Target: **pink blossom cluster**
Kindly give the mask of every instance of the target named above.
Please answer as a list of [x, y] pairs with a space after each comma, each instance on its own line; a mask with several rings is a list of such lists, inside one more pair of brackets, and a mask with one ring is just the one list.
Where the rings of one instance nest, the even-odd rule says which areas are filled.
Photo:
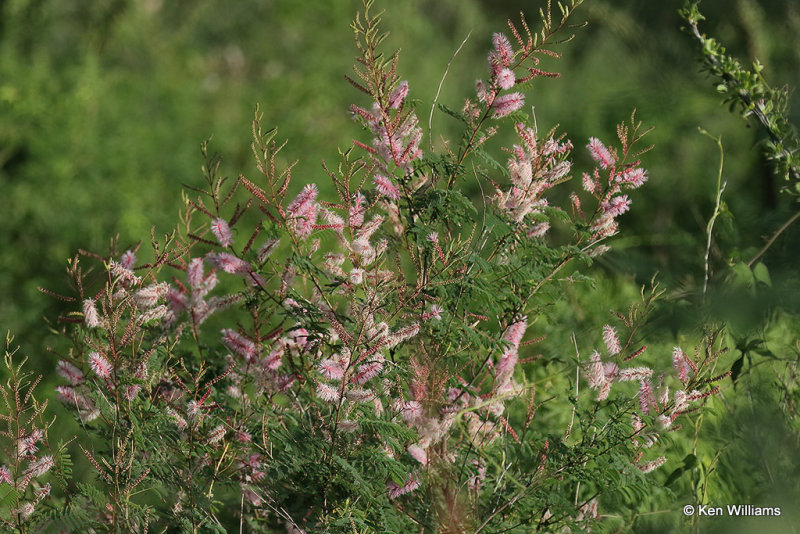
[[[22, 524], [33, 514], [37, 505], [50, 493], [51, 487], [49, 483], [41, 484], [36, 480], [51, 470], [55, 465], [53, 456], [49, 455], [37, 456], [38, 448], [38, 443], [44, 439], [44, 431], [33, 426], [29, 433], [24, 433], [16, 438], [16, 457], [13, 462], [18, 466], [15, 470], [6, 465], [0, 465], [0, 484], [8, 484], [14, 488], [18, 496], [17, 507], [11, 512]], [[25, 501], [25, 493], [29, 486], [33, 486], [33, 498]]]
[[516, 131], [521, 141], [521, 145], [514, 145], [511, 150], [512, 156], [506, 163], [512, 186], [507, 190], [498, 190], [495, 196], [495, 202], [499, 209], [511, 219], [522, 226], [528, 237], [540, 237], [546, 233], [549, 228], [549, 222], [540, 220], [544, 218], [543, 211], [548, 205], [548, 201], [544, 197], [545, 192], [568, 175], [571, 169], [571, 162], [565, 159], [572, 147], [570, 141], [560, 142], [550, 138], [543, 142], [538, 141], [534, 130], [522, 124], [516, 124]]
[[476, 81], [476, 90], [478, 101], [485, 104], [491, 111], [494, 118], [501, 118], [521, 108], [524, 104], [524, 96], [521, 92], [501, 93], [512, 88], [516, 82], [513, 63], [514, 53], [511, 45], [507, 37], [501, 33], [495, 33], [493, 37], [493, 48], [488, 57], [488, 61], [491, 74], [488, 86], [481, 80]]
[[[206, 274], [202, 258], [192, 258], [186, 266], [186, 271], [188, 287], [174, 279], [174, 285], [170, 286], [167, 292], [167, 303], [168, 311], [163, 321], [167, 325], [174, 325], [182, 313], [187, 313], [193, 325], [199, 326], [213, 313], [227, 307], [237, 300], [238, 296], [217, 297], [205, 298], [217, 286], [218, 279], [214, 270]], [[205, 259], [214, 266], [222, 266], [221, 270], [228, 272], [233, 271], [237, 274], [242, 274], [229, 266], [243, 264], [234, 256], [230, 255], [232, 259], [211, 253]], [[251, 271], [239, 266], [240, 271], [247, 273]]]
[[399, 170], [405, 178], [414, 172], [414, 162], [422, 157], [423, 153], [420, 147], [423, 135], [417, 116], [413, 111], [406, 110], [404, 105], [409, 91], [408, 81], [400, 81], [391, 92], [386, 102], [374, 102], [371, 111], [352, 104], [351, 109], [354, 116], [361, 119], [374, 135], [371, 147], [356, 141], [356, 144], [368, 152], [375, 166], [375, 171], [372, 180], [378, 193], [390, 201], [398, 200], [401, 192], [393, 177], [395, 170]]
[[[622, 165], [619, 157], [616, 153], [605, 146], [599, 139], [591, 137], [587, 145], [587, 149], [597, 165], [592, 174], [584, 173], [582, 179], [584, 189], [598, 200], [600, 207], [598, 215], [592, 222], [591, 230], [596, 240], [616, 234], [618, 228], [617, 217], [630, 210], [631, 200], [622, 190], [637, 189], [647, 181], [647, 175], [645, 170], [637, 166], [639, 162], [629, 165]], [[578, 201], [578, 210], [580, 205]]]

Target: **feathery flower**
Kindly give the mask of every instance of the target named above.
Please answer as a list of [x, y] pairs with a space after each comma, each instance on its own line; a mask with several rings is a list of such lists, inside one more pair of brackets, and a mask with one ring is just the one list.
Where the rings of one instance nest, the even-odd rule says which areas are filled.
[[137, 384], [132, 385], [125, 386], [123, 395], [125, 399], [129, 401], [133, 401], [141, 390], [141, 386]]
[[440, 306], [435, 304], [431, 304], [429, 308], [429, 312], [422, 315], [422, 319], [423, 321], [431, 319], [438, 321], [442, 320], [441, 313], [445, 310]]
[[363, 384], [375, 377], [383, 370], [383, 363], [379, 361], [376, 361], [360, 365], [357, 372], [352, 379], [354, 383]]
[[653, 370], [646, 367], [633, 367], [631, 368], [621, 369], [616, 372], [615, 380], [620, 382], [625, 381], [644, 380], [642, 379], [648, 378], [653, 375]]
[[391, 348], [410, 338], [415, 336], [419, 333], [420, 327], [418, 323], [414, 323], [406, 327], [400, 329], [390, 335], [386, 343], [387, 348]]
[[252, 272], [252, 266], [247, 262], [229, 253], [222, 252], [218, 253], [211, 252], [205, 256], [205, 260], [211, 264], [214, 267], [230, 274], [247, 274]]
[[42, 430], [38, 429], [34, 429], [30, 434], [19, 439], [17, 446], [18, 454], [20, 456], [24, 456], [34, 454], [38, 449], [36, 443], [41, 440], [44, 434]]
[[506, 330], [503, 336], [503, 340], [509, 343], [514, 349], [518, 349], [518, 348], [527, 328], [527, 317], [522, 317], [521, 319], [511, 324]]
[[98, 352], [91, 352], [88, 356], [88, 362], [91, 369], [99, 378], [104, 379], [110, 378], [113, 368], [111, 364]]
[[420, 402], [411, 400], [413, 401], [407, 401], [399, 403], [399, 410], [403, 418], [409, 423], [413, 423], [420, 420], [423, 416], [423, 409]]
[[355, 268], [351, 270], [349, 278], [352, 284], [358, 285], [362, 283], [364, 275], [364, 270], [359, 268]]
[[333, 380], [341, 380], [344, 375], [344, 370], [339, 363], [331, 359], [324, 359], [318, 363], [318, 369], [321, 374], [327, 378]]
[[59, 360], [57, 366], [57, 373], [68, 380], [73, 385], [77, 385], [83, 382], [84, 378], [82, 371], [72, 364], [64, 360]]
[[4, 466], [0, 466], [0, 483], [4, 483], [13, 484], [13, 478], [10, 470], [7, 466], [3, 465]]
[[529, 237], [542, 237], [546, 234], [550, 227], [550, 224], [547, 222], [542, 222], [531, 226], [527, 229], [526, 234]]
[[256, 356], [257, 350], [254, 343], [237, 332], [231, 329], [223, 329], [221, 341], [227, 347], [241, 356], [247, 362], [251, 362]]
[[607, 324], [603, 329], [603, 339], [607, 349], [609, 355], [613, 356], [619, 353], [621, 349], [619, 340], [617, 336], [616, 332], [614, 328]]
[[507, 67], [510, 63], [513, 56], [513, 50], [508, 39], [504, 34], [498, 32], [493, 34], [493, 38], [492, 38], [494, 50], [497, 57], [503, 65]]
[[318, 383], [316, 392], [318, 397], [324, 401], [331, 402], [335, 402], [339, 400], [340, 396], [339, 390], [338, 388], [325, 383]]
[[408, 93], [409, 87], [407, 81], [401, 81], [396, 87], [390, 95], [388, 103], [390, 108], [395, 109], [400, 108], [404, 101]]
[[505, 351], [495, 366], [497, 384], [494, 389], [499, 389], [499, 387], [505, 385], [513, 375], [514, 369], [518, 359], [517, 348], [512, 348]]
[[614, 165], [615, 161], [611, 153], [603, 143], [598, 139], [594, 137], [590, 137], [587, 147], [592, 157], [602, 168], [607, 169]]
[[591, 176], [587, 173], [583, 173], [582, 177], [582, 181], [583, 187], [587, 192], [591, 193], [595, 193], [598, 188], [598, 184], [596, 178]]
[[647, 415], [652, 407], [656, 405], [652, 387], [649, 380], [641, 380], [639, 397], [640, 409], [641, 413]]
[[132, 299], [135, 305], [140, 309], [145, 309], [150, 308], [156, 305], [159, 299], [163, 298], [167, 293], [169, 289], [169, 284], [165, 283], [161, 283], [157, 284], [152, 284], [139, 290], [133, 295]]
[[113, 260], [109, 264], [109, 270], [114, 277], [121, 281], [124, 286], [128, 287], [139, 284], [141, 282], [141, 278], [135, 275], [132, 270]]
[[667, 458], [662, 456], [657, 459], [647, 463], [639, 465], [637, 465], [641, 472], [645, 474], [649, 473], [653, 471], [662, 465], [667, 461]]
[[402, 486], [399, 485], [392, 481], [387, 484], [387, 489], [390, 499], [395, 499], [403, 495], [411, 492], [418, 488], [420, 484], [419, 480], [413, 475], [409, 475], [408, 481]]
[[499, 86], [503, 89], [510, 89], [514, 85], [515, 81], [515, 76], [513, 71], [507, 68], [503, 68], [497, 75], [497, 81]]
[[638, 188], [646, 182], [648, 178], [643, 168], [629, 168], [624, 170], [619, 179], [622, 183], [633, 189]]
[[222, 218], [218, 218], [211, 222], [211, 228], [212, 232], [222, 246], [227, 247], [233, 243], [233, 238], [232, 233], [227, 221]]
[[589, 363], [584, 365], [584, 374], [588, 384], [591, 389], [598, 389], [607, 382], [606, 375], [600, 355], [596, 350], [590, 355], [590, 359]]
[[87, 327], [91, 328], [95, 328], [101, 325], [98, 312], [96, 308], [95, 303], [93, 299], [85, 299], [82, 304], [83, 306], [84, 317], [84, 321]]
[[317, 218], [319, 208], [316, 202], [318, 191], [315, 184], [308, 184], [287, 207], [287, 212], [291, 218], [289, 222], [291, 229], [300, 237], [309, 237]]
[[288, 214], [293, 217], [300, 217], [314, 210], [312, 207], [317, 197], [318, 193], [316, 184], [307, 184], [287, 207]]
[[226, 429], [223, 425], [219, 425], [213, 429], [209, 434], [207, 441], [208, 444], [213, 444], [217, 443], [223, 439], [226, 433]]
[[185, 419], [180, 415], [173, 409], [167, 406], [166, 411], [167, 415], [171, 417], [178, 429], [182, 431], [186, 429], [188, 425]]
[[494, 118], [501, 118], [508, 115], [513, 112], [519, 110], [524, 104], [524, 95], [519, 92], [514, 92], [497, 97], [492, 104], [494, 110], [493, 115]]
[[29, 475], [33, 478], [36, 478], [44, 474], [50, 470], [54, 465], [54, 461], [52, 456], [43, 456], [38, 460], [30, 464], [28, 468], [25, 472], [25, 475]]
[[688, 358], [681, 348], [676, 346], [673, 351], [673, 366], [681, 382], [685, 384], [688, 380], [690, 367], [686, 359]]
[[423, 465], [427, 465], [428, 459], [427, 452], [422, 448], [417, 445], [411, 445], [406, 449], [412, 457]]
[[400, 195], [400, 191], [390, 178], [388, 178], [380, 174], [374, 174], [373, 182], [378, 192], [383, 195], [393, 200], [397, 200]]
[[605, 215], [612, 217], [616, 217], [628, 211], [630, 208], [631, 201], [627, 195], [620, 195], [612, 198], [609, 202], [602, 202], [601, 206]]
[[360, 192], [355, 195], [353, 203], [349, 211], [349, 226], [352, 228], [358, 228], [364, 223], [364, 214], [366, 209], [365, 205], [366, 199], [364, 195]]
[[132, 250], [128, 250], [120, 257], [120, 265], [126, 269], [132, 270], [136, 262], [136, 258], [135, 254]]

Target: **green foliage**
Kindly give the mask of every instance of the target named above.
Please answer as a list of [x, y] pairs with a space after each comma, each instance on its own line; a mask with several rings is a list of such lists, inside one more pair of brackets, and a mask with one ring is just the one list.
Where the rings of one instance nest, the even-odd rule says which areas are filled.
[[704, 69], [718, 80], [717, 90], [732, 109], [739, 109], [743, 117], [754, 117], [769, 136], [765, 143], [765, 152], [776, 173], [790, 183], [786, 188], [794, 188], [794, 194], [800, 194], [800, 139], [788, 116], [789, 88], [773, 88], [767, 82], [763, 74], [764, 67], [758, 60], [754, 61], [752, 70], [748, 70], [734, 57], [726, 53], [725, 48], [716, 40], [700, 33], [699, 23], [705, 19], [699, 10], [699, 2], [687, 2], [681, 12], [681, 16], [689, 25], [689, 30], [701, 46]]

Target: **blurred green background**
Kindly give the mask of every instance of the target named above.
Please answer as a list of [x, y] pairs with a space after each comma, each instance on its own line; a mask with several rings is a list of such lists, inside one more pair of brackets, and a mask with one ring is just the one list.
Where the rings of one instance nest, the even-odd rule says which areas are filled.
[[[235, 2], [138, 0], [0, 0], [0, 189], [4, 197], [0, 243], [0, 328], [13, 331], [35, 368], [50, 374], [55, 363], [45, 348], [54, 342], [42, 321], [69, 308], [37, 291], [38, 286], [67, 293], [66, 260], [80, 248], [102, 253], [117, 233], [124, 247], [172, 229], [180, 204], [181, 184], [201, 184], [200, 142], [211, 137], [211, 148], [222, 156], [224, 174], [253, 176], [250, 123], [256, 104], [289, 142], [282, 156], [297, 160], [295, 189], [310, 181], [325, 183], [319, 160], [336, 160], [336, 148], [364, 136], [348, 114], [349, 103], [367, 104], [344, 79], [356, 55], [349, 24], [361, 3], [353, 1], [240, 0]], [[737, 339], [763, 339], [774, 358], [731, 348], [731, 361], [743, 357], [743, 376], [700, 422], [704, 443], [692, 450], [691, 436], [672, 444], [676, 456], [693, 450], [701, 463], [722, 451], [713, 473], [714, 503], [773, 504], [800, 500], [797, 421], [789, 397], [796, 393], [792, 373], [783, 389], [775, 383], [794, 367], [800, 297], [797, 267], [800, 223], [786, 232], [763, 259], [771, 276], [771, 287], [758, 282], [745, 301], [724, 298], [736, 278], [729, 265], [753, 257], [765, 239], [797, 210], [796, 201], [782, 194], [757, 145], [761, 133], [723, 107], [710, 79], [700, 72], [694, 41], [680, 30], [679, 1], [588, 0], [575, 17], [590, 23], [560, 49], [564, 58], [542, 65], [563, 74], [560, 79], [538, 81], [529, 97], [541, 132], [557, 125], [575, 143], [578, 163], [589, 163], [581, 148], [591, 135], [613, 142], [615, 125], [637, 110], [637, 118], [655, 129], [646, 139], [657, 146], [643, 158], [651, 180], [633, 195], [634, 209], [622, 218], [622, 233], [594, 270], [597, 287], [574, 289], [553, 331], [595, 337], [612, 307], [623, 308], [655, 272], [670, 294], [647, 332], [667, 363], [672, 344], [695, 342], [705, 312], [730, 323]], [[492, 32], [505, 30], [505, 20], [523, 10], [534, 20], [542, 1], [409, 0], [378, 3], [391, 34], [387, 46], [401, 48], [400, 73], [408, 80], [423, 123], [448, 59], [470, 31], [472, 35], [452, 66], [439, 101], [457, 109], [472, 94], [475, 79], [486, 76], [485, 58]], [[700, 5], [708, 19], [702, 29], [722, 40], [745, 64], [758, 57], [771, 84], [800, 86], [800, 7], [795, 1], [715, 0]], [[647, 533], [686, 528], [678, 510], [695, 492], [687, 475], [647, 503], [605, 503], [609, 514], [627, 516], [626, 527]], [[711, 257], [711, 307], [699, 307], [706, 224], [713, 210], [719, 156], [714, 142], [698, 133], [698, 126], [722, 138], [725, 152], [725, 210], [717, 223]], [[438, 113], [434, 119], [434, 138], [457, 131], [452, 121]], [[786, 533], [787, 517], [780, 521], [760, 520], [759, 529]], [[751, 526], [719, 522], [699, 528], [748, 532]], [[653, 476], [667, 478], [670, 466]], [[795, 120], [800, 110], [793, 92]]]

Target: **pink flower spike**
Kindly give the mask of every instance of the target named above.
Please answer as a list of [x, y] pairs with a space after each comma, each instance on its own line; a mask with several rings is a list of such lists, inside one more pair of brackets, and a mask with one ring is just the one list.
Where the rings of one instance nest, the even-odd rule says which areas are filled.
[[532, 226], [526, 231], [526, 235], [531, 238], [536, 237], [542, 237], [546, 234], [550, 227], [550, 224], [547, 222], [542, 222], [536, 224]]
[[365, 204], [366, 199], [362, 193], [358, 192], [355, 196], [353, 203], [349, 211], [349, 226], [352, 228], [357, 228], [363, 225], [364, 220]]
[[393, 109], [397, 109], [401, 107], [408, 93], [409, 88], [407, 81], [401, 81], [397, 86], [391, 94], [389, 98], [389, 107]]
[[609, 355], [613, 356], [617, 354], [621, 351], [620, 343], [616, 333], [615, 329], [609, 325], [605, 325], [603, 329], [603, 339], [607, 349]]
[[355, 268], [351, 270], [349, 278], [352, 284], [358, 285], [362, 283], [364, 275], [364, 270], [359, 268]]
[[85, 299], [83, 303], [84, 321], [87, 327], [91, 328], [95, 328], [101, 325], [100, 318], [93, 299]]
[[216, 268], [231, 274], [246, 274], [252, 272], [252, 266], [247, 262], [229, 253], [222, 252], [220, 253], [210, 253], [204, 258]]
[[644, 366], [640, 367], [635, 367], [623, 369], [619, 371], [616, 377], [616, 381], [624, 381], [643, 380], [652, 376], [653, 370]]
[[221, 218], [216, 218], [211, 224], [211, 230], [219, 242], [224, 247], [229, 247], [233, 242], [233, 238], [231, 230], [227, 222]]
[[504, 68], [498, 73], [497, 78], [497, 82], [499, 86], [503, 89], [509, 89], [514, 86], [515, 80], [515, 76], [513, 71], [507, 68]]
[[662, 457], [647, 463], [637, 466], [644, 475], [653, 471], [662, 465], [667, 462], [667, 458], [662, 456]]
[[493, 46], [498, 58], [505, 67], [509, 65], [513, 55], [513, 50], [507, 37], [503, 34], [498, 32], [493, 34]]
[[613, 156], [603, 143], [598, 139], [594, 137], [590, 137], [587, 147], [593, 159], [600, 164], [601, 167], [605, 169], [609, 168], [614, 165], [615, 161]]
[[638, 168], [627, 168], [622, 174], [620, 178], [621, 182], [633, 189], [638, 188], [646, 182], [648, 178], [644, 169]]
[[125, 268], [131, 270], [134, 268], [136, 262], [136, 258], [135, 254], [132, 250], [128, 250], [120, 257], [120, 264]]
[[219, 425], [212, 430], [209, 434], [207, 441], [208, 444], [213, 444], [217, 443], [223, 439], [226, 433], [226, 430], [223, 425]]
[[303, 189], [287, 207], [287, 211], [291, 216], [296, 217], [302, 216], [311, 210], [318, 194], [317, 188], [315, 184], [308, 184]]
[[584, 172], [582, 176], [583, 187], [587, 192], [591, 193], [595, 193], [598, 187], [598, 185], [595, 178]]
[[423, 465], [427, 465], [428, 459], [426, 451], [422, 448], [417, 445], [412, 445], [407, 448], [407, 450], [412, 457]]
[[221, 340], [226, 347], [240, 355], [246, 362], [251, 362], [256, 356], [256, 347], [254, 343], [237, 332], [231, 329], [223, 329]]
[[354, 383], [363, 384], [375, 377], [383, 370], [383, 362], [378, 361], [360, 365], [358, 371], [353, 377]]
[[630, 207], [631, 202], [627, 195], [620, 195], [613, 198], [608, 202], [603, 202], [601, 205], [605, 215], [614, 218], [628, 211]]
[[91, 369], [99, 378], [104, 379], [110, 378], [113, 368], [111, 364], [98, 352], [91, 352], [88, 356], [88, 362]]
[[398, 199], [400, 195], [400, 191], [389, 178], [379, 174], [375, 174], [373, 181], [379, 193], [394, 200]]
[[640, 383], [640, 394], [639, 398], [640, 406], [640, 410], [643, 414], [647, 415], [652, 407], [654, 407], [656, 403], [650, 382], [643, 379]]
[[339, 363], [331, 359], [324, 359], [318, 363], [318, 369], [321, 374], [327, 378], [333, 380], [341, 380], [344, 375], [344, 370]]
[[690, 368], [686, 360], [686, 356], [680, 347], [675, 347], [673, 353], [673, 366], [681, 382], [685, 384], [688, 380]]
[[513, 112], [519, 110], [524, 104], [524, 95], [519, 92], [514, 92], [497, 97], [492, 104], [494, 111], [493, 118], [501, 118], [508, 115]]
[[57, 371], [61, 376], [65, 378], [73, 385], [77, 385], [83, 382], [84, 378], [82, 371], [68, 361], [63, 360], [59, 360], [57, 366]]
[[527, 328], [527, 317], [522, 317], [521, 319], [511, 324], [506, 330], [502, 338], [509, 343], [514, 349], [518, 349], [518, 348]]
[[423, 409], [421, 403], [417, 401], [409, 401], [403, 402], [400, 406], [400, 411], [402, 416], [407, 422], [412, 423], [420, 420], [423, 416]]
[[339, 389], [336, 387], [320, 382], [317, 386], [317, 396], [324, 401], [329, 402], [335, 402], [339, 400], [340, 396]]
[[13, 484], [13, 478], [10, 470], [7, 466], [3, 465], [4, 466], [0, 466], [0, 483], [4, 483]]
[[589, 363], [584, 366], [584, 373], [588, 384], [591, 389], [599, 389], [607, 382], [605, 370], [600, 356], [598, 352], [595, 351], [591, 354]]
[[44, 456], [37, 461], [32, 463], [25, 472], [25, 476], [30, 475], [31, 478], [36, 478], [44, 474], [50, 470], [54, 465], [54, 461], [52, 456]]
[[392, 481], [387, 484], [387, 489], [390, 499], [395, 499], [403, 495], [413, 491], [419, 487], [420, 483], [413, 475], [410, 475], [407, 482], [402, 487]]

